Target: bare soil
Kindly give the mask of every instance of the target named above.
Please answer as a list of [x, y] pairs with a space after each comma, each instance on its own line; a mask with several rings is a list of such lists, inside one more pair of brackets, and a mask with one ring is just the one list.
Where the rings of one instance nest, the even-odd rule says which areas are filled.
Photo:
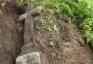
[[[32, 47], [30, 51], [26, 48], [23, 48], [25, 49], [25, 53], [24, 51], [22, 52], [21, 50], [23, 49], [22, 46], [24, 45], [23, 34], [24, 28], [23, 30], [24, 26], [24, 23], [18, 21], [18, 19], [19, 15], [23, 13], [23, 11], [20, 11], [21, 9], [18, 5], [13, 2], [8, 2], [7, 4], [6, 2], [6, 6], [3, 9], [3, 13], [0, 17], [0, 64], [15, 64], [15, 58], [22, 53], [22, 54], [26, 53], [26, 51], [28, 52], [35, 51], [39, 50], [40, 51], [44, 54], [45, 54], [47, 59], [48, 59], [49, 64], [93, 64], [93, 55], [91, 51], [91, 50], [87, 44], [85, 44], [81, 34], [77, 28], [74, 24], [68, 21], [68, 18], [59, 13], [52, 14], [48, 13], [45, 13], [41, 15], [36, 18], [35, 19], [35, 27], [38, 25], [38, 20], [42, 18], [46, 20], [46, 22], [48, 21], [44, 18], [47, 16], [51, 16], [52, 18], [53, 24], [51, 25], [58, 25], [56, 26], [60, 28], [59, 33], [56, 33], [56, 32], [51, 35], [48, 30], [48, 29], [37, 30], [36, 28], [35, 29], [35, 36], [36, 44], [39, 46], [35, 48]], [[54, 42], [52, 46], [50, 45], [50, 41], [52, 41]], [[35, 49], [38, 48], [37, 50]]]
[[15, 62], [15, 58], [20, 52], [20, 50], [19, 50], [23, 44], [23, 31], [22, 27], [23, 29], [23, 24], [19, 22], [18, 21], [18, 16], [19, 16], [17, 12], [16, 4], [12, 2], [10, 3], [6, 3], [6, 5], [3, 9], [2, 11], [2, 15], [0, 17], [0, 64], [14, 64]]

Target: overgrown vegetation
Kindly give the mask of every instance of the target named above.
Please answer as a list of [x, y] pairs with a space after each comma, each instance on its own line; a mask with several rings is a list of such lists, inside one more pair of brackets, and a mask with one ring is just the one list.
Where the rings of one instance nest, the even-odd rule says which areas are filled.
[[93, 0], [77, 0], [78, 2], [73, 1], [75, 0], [18, 0], [21, 4], [28, 3], [32, 3], [36, 6], [40, 6], [38, 7], [44, 11], [42, 12], [50, 11], [52, 13], [58, 12], [64, 14], [64, 15], [69, 17], [72, 21], [72, 22], [76, 22], [75, 21], [80, 19], [81, 18], [82, 19], [82, 23], [79, 25], [81, 26], [79, 26], [82, 31], [84, 35], [84, 38], [88, 44], [89, 43], [93, 48], [93, 31], [92, 33], [93, 29], [93, 4], [92, 6]]

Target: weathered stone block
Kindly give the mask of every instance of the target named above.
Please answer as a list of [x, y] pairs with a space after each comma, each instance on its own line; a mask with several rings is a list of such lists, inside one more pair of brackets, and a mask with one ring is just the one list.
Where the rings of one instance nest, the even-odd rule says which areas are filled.
[[20, 56], [16, 59], [16, 64], [41, 64], [40, 55], [40, 53], [38, 52], [34, 52]]

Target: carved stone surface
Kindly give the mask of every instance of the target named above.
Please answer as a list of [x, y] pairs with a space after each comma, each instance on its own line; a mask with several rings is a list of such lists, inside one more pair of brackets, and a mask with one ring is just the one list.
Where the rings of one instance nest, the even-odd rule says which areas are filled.
[[16, 64], [41, 64], [40, 55], [40, 53], [38, 52], [34, 52], [20, 56], [16, 59]]

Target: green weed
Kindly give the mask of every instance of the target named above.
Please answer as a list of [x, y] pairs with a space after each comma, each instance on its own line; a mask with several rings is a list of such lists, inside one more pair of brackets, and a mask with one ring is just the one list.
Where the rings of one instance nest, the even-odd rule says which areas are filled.
[[2, 13], [2, 9], [5, 5], [6, 4], [1, 2], [0, 5], [0, 16]]

